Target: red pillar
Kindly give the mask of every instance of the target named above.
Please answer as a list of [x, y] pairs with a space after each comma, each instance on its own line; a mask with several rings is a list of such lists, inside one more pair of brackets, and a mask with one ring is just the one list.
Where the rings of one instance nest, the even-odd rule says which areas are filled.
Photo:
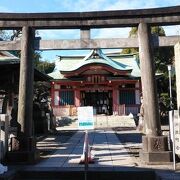
[[78, 107], [80, 106], [80, 90], [75, 90], [74, 98], [75, 100], [75, 106]]
[[115, 115], [118, 109], [117, 105], [118, 107], [118, 90], [119, 89], [115, 88], [113, 90], [113, 113], [115, 113]]
[[54, 82], [51, 82], [51, 106], [54, 107]]

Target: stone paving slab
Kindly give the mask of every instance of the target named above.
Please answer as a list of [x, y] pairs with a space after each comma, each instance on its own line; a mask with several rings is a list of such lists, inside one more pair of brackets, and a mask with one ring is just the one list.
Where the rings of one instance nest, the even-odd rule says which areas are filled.
[[[144, 163], [140, 161], [139, 157], [136, 157], [129, 153], [129, 149], [133, 147], [136, 148], [140, 147], [141, 143], [134, 143], [129, 141], [121, 143], [117, 137], [114, 131], [110, 130], [95, 130], [89, 132], [89, 140], [91, 148], [91, 152], [94, 157], [94, 163], [89, 165], [89, 170], [94, 169], [100, 171], [107, 171], [104, 169], [108, 169], [110, 171], [120, 171], [124, 168], [134, 168], [136, 172], [138, 170], [143, 170], [143, 168], [154, 169], [158, 170], [159, 169], [171, 170], [173, 165], [149, 165]], [[57, 149], [54, 153], [49, 155], [49, 159], [44, 160], [35, 166], [37, 168], [64, 168], [70, 171], [76, 169], [80, 170], [84, 169], [84, 165], [79, 163], [83, 150], [84, 137], [85, 133], [83, 131], [79, 131], [73, 136], [65, 143], [54, 142], [58, 144]], [[128, 132], [118, 131], [121, 133], [126, 137], [125, 133]], [[45, 145], [42, 143], [43, 147]]]
[[[89, 165], [90, 168], [96, 167], [100, 168], [101, 167], [109, 167], [113, 168], [115, 166], [133, 166], [133, 164], [132, 157], [129, 155], [127, 151], [119, 141], [119, 140], [114, 133], [114, 131], [102, 130], [96, 130], [94, 131], [90, 131], [88, 135], [89, 135], [89, 141], [91, 148], [91, 152], [94, 157], [94, 163]], [[57, 148], [57, 151], [52, 154], [49, 159], [47, 159], [36, 165], [36, 167], [60, 167], [81, 168], [85, 166], [81, 164], [79, 164], [80, 158], [83, 152], [84, 137], [85, 133], [83, 131], [79, 131], [75, 134], [69, 140], [69, 141], [63, 144], [60, 144], [60, 147]]]
[[[89, 140], [91, 148], [91, 152], [94, 156], [94, 164], [89, 164], [89, 171], [117, 172], [121, 172], [125, 171], [127, 173], [133, 171], [138, 171], [142, 172], [149, 171], [156, 171], [158, 176], [161, 179], [165, 180], [165, 179], [169, 180], [173, 177], [175, 179], [180, 179], [180, 173], [172, 171], [172, 164], [168, 165], [169, 164], [159, 165], [149, 165], [141, 162], [138, 156], [137, 157], [133, 156], [130, 152], [132, 147], [139, 148], [141, 144], [137, 142], [133, 143], [134, 141], [130, 142], [128, 137], [126, 137], [126, 133], [128, 134], [132, 132], [127, 132], [119, 131], [127, 141], [123, 141], [123, 140], [116, 136], [115, 132], [111, 130], [96, 130], [89, 132]], [[54, 153], [49, 155], [49, 159], [44, 160], [35, 166], [31, 167], [38, 171], [38, 167], [41, 171], [53, 169], [55, 171], [61, 169], [64, 171], [69, 171], [70, 173], [74, 171], [84, 171], [84, 165], [79, 163], [81, 155], [82, 155], [84, 139], [84, 131], [79, 131], [73, 136], [65, 143], [54, 142], [54, 145], [58, 144], [57, 149]], [[46, 140], [48, 141], [42, 143], [42, 148], [50, 139]], [[134, 131], [133, 133], [138, 133]], [[119, 139], [122, 141], [120, 143]], [[178, 163], [177, 168], [178, 170]]]

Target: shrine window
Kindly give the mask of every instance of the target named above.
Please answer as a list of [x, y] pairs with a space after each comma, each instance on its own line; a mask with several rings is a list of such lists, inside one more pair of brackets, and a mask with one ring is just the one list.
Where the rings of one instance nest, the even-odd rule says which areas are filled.
[[74, 105], [74, 91], [60, 91], [59, 94], [59, 105]]
[[62, 106], [69, 105], [74, 105], [74, 91], [70, 90], [63, 90], [61, 91], [54, 91], [54, 105], [56, 106], [60, 106], [58, 105]]
[[128, 90], [130, 91], [126, 90], [124, 91], [119, 91], [119, 100], [120, 104], [135, 104], [135, 91], [130, 90], [132, 91]]

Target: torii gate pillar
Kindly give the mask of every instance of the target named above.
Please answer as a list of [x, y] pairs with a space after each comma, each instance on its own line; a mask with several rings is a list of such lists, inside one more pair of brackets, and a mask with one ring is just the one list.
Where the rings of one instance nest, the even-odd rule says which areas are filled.
[[174, 50], [175, 54], [175, 63], [176, 77], [176, 83], [177, 97], [177, 104], [179, 113], [178, 114], [180, 118], [180, 70], [179, 72], [180, 66], [180, 42], [178, 42], [175, 46], [174, 48], [175, 52]]
[[146, 23], [140, 23], [138, 29], [139, 48], [140, 62], [141, 75], [142, 87], [143, 96], [144, 114], [144, 120], [146, 135], [142, 137], [142, 141], [143, 145], [142, 150], [140, 154], [141, 159], [145, 161], [151, 163], [156, 162], [169, 162], [171, 159], [171, 154], [168, 150], [168, 140], [166, 136], [162, 136], [161, 133], [161, 127], [159, 115], [159, 109], [157, 95], [155, 75], [155, 70], [154, 66], [152, 49], [151, 36], [150, 29]]
[[25, 25], [22, 29], [21, 48], [20, 69], [19, 88], [18, 109], [18, 115], [17, 120], [19, 125], [17, 135], [17, 139], [16, 139], [14, 144], [18, 146], [16, 151], [12, 152], [8, 154], [8, 159], [9, 161], [18, 162], [25, 162], [30, 163], [34, 162], [37, 158], [38, 154], [36, 150], [36, 144], [33, 132], [33, 93], [34, 71], [33, 53], [34, 49], [34, 29], [30, 27], [26, 26]]

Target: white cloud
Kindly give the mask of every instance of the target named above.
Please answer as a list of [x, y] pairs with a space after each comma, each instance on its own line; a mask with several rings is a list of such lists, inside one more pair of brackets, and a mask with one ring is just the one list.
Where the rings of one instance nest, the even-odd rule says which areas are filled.
[[180, 25], [175, 25], [173, 26], [167, 26], [163, 27], [165, 31], [167, 37], [168, 36], [176, 35], [180, 36]]
[[[94, 11], [115, 10], [139, 9], [153, 8], [162, 7], [173, 6], [180, 5], [180, 4], [179, 0], [150, 0], [146, 1], [142, 0], [89, 0], [75, 0], [77, 1], [71, 0], [60, 1], [58, 0], [54, 0], [54, 4], [56, 7], [56, 11], [63, 12], [79, 12]], [[124, 38], [128, 37], [129, 32], [131, 28], [114, 28], [112, 29], [93, 29], [91, 32], [91, 37], [94, 38]], [[64, 30], [64, 32], [55, 30], [53, 31], [43, 31], [39, 34], [44, 38], [42, 39], [64, 39], [79, 38], [80, 34], [79, 32], [71, 30]], [[167, 36], [169, 35], [180, 35], [180, 34], [178, 34], [178, 26], [169, 26], [167, 27], [163, 27], [165, 30]], [[66, 53], [64, 54], [73, 53], [70, 51], [58, 51], [53, 53], [61, 54]], [[180, 28], [179, 26], [179, 30], [180, 32]], [[76, 52], [78, 51], [73, 51]]]
[[[64, 1], [54, 0], [57, 6], [61, 6], [64, 11], [74, 11], [78, 12], [93, 11], [114, 10], [138, 9], [149, 8], [153, 8], [167, 6], [179, 5], [179, 0], [165, 0], [162, 4], [162, 0], [150, 0], [146, 1], [142, 0], [128, 0], [124, 1], [120, 0], [90, 0], [92, 1], [86, 0], [66, 1]], [[91, 35], [92, 38], [110, 38], [123, 37], [127, 37], [130, 30], [130, 28], [117, 28], [113, 29], [98, 29], [92, 30]], [[56, 38], [60, 37], [57, 32], [51, 33], [47, 33], [46, 31], [46, 36]], [[68, 35], [77, 38], [79, 38], [75, 32], [73, 33], [62, 34], [65, 36], [61, 36], [68, 38]], [[170, 30], [166, 27], [167, 34], [169, 34]], [[171, 30], [171, 34], [173, 33], [173, 30]]]
[[179, 0], [164, 0], [162, 3], [162, 0], [150, 0], [146, 1], [142, 0], [123, 0], [125, 1], [119, 0], [79, 0], [73, 1], [75, 0], [64, 1], [54, 0], [57, 6], [61, 7], [62, 10], [68, 12], [70, 11], [75, 12], [93, 11], [112, 10], [132, 9], [154, 8], [156, 7], [173, 6], [178, 5], [180, 4]]
[[101, 0], [90, 0], [92, 1], [86, 0], [75, 0], [77, 1], [72, 0], [68, 1], [64, 1], [54, 0], [54, 2], [58, 5], [56, 6], [62, 7], [63, 11], [69, 12], [70, 11], [75, 12], [92, 11], [102, 10], [104, 9], [104, 5], [106, 4], [110, 4], [111, 1]]
[[[75, 30], [68, 29], [64, 30], [38, 30], [38, 32], [37, 36], [40, 36], [42, 39], [47, 40], [64, 39], [79, 39], [80, 37], [80, 30]], [[129, 32], [131, 28], [106, 28], [102, 29], [92, 29], [91, 32], [91, 38], [119, 38], [128, 37]]]
[[129, 32], [131, 28], [109, 28], [105, 29], [96, 29], [92, 30], [92, 38], [121, 38], [128, 37]]
[[52, 39], [50, 40], [55, 39], [78, 39], [80, 36], [80, 31], [78, 30], [73, 30], [70, 29], [66, 30], [38, 30], [38, 35], [43, 39], [47, 39], [45, 40]]
[[2, 6], [0, 6], [0, 12], [10, 12], [11, 11], [12, 12], [9, 8]]

